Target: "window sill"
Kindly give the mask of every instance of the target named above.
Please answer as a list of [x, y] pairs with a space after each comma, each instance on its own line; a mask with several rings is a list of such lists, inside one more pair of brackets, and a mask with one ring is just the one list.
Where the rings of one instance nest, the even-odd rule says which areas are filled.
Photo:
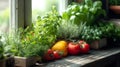
[[111, 19], [110, 21], [116, 25], [116, 26], [120, 26], [120, 19]]
[[84, 54], [77, 56], [69, 56], [65, 58], [51, 62], [44, 64], [42, 65], [44, 66], [39, 65], [41, 66], [36, 66], [39, 67], [94, 67], [92, 66], [97, 67], [105, 67], [110, 64], [111, 64], [119, 59], [120, 59], [119, 55], [120, 57], [120, 48], [116, 47], [114, 48], [107, 49], [97, 50], [92, 50], [88, 53], [90, 54], [86, 54], [82, 55]]

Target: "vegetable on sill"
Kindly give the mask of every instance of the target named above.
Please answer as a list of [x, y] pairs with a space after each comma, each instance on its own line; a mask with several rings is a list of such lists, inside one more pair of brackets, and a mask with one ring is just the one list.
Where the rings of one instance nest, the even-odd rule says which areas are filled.
[[54, 51], [58, 51], [63, 52], [63, 56], [67, 56], [68, 53], [67, 48], [67, 42], [65, 41], [59, 41], [57, 42], [53, 45], [51, 49]]

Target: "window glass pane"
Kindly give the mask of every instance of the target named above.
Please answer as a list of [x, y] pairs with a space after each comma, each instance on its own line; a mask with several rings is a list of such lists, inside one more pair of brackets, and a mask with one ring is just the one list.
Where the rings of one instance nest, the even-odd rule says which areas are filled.
[[9, 31], [9, 0], [0, 0], [0, 34], [3, 33], [5, 33]]
[[35, 21], [37, 16], [43, 16], [44, 15], [51, 10], [52, 6], [56, 6], [57, 10], [57, 11], [62, 12], [60, 11], [65, 9], [65, 6], [66, 2], [64, 2], [68, 0], [32, 0], [32, 21], [34, 22]]

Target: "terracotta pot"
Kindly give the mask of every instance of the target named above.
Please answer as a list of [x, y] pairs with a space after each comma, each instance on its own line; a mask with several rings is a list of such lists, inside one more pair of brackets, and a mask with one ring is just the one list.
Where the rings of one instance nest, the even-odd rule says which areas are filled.
[[120, 6], [110, 6], [110, 9], [117, 14], [120, 14]]

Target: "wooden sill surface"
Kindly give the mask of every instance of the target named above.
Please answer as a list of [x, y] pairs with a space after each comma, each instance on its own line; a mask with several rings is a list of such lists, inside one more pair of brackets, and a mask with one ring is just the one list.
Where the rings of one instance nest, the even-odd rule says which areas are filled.
[[[90, 54], [84, 54], [83, 56], [83, 54], [76, 56], [68, 56], [62, 59], [58, 60], [43, 64], [42, 66], [41, 65], [36, 67], [88, 67], [89, 67], [89, 65], [87, 66], [85, 65], [99, 61], [103, 62], [101, 60], [105, 61], [103, 60], [110, 57], [113, 57], [112, 59], [112, 61], [114, 57], [115, 58], [117, 58], [113, 56], [120, 54], [120, 48], [119, 47], [115, 47], [115, 48], [104, 49], [100, 50], [92, 50], [88, 53]], [[108, 62], [110, 61], [108, 60], [107, 59], [104, 63], [107, 61]], [[101, 65], [100, 67], [102, 67]]]
[[109, 21], [112, 21], [116, 26], [120, 26], [120, 19], [112, 19]]

